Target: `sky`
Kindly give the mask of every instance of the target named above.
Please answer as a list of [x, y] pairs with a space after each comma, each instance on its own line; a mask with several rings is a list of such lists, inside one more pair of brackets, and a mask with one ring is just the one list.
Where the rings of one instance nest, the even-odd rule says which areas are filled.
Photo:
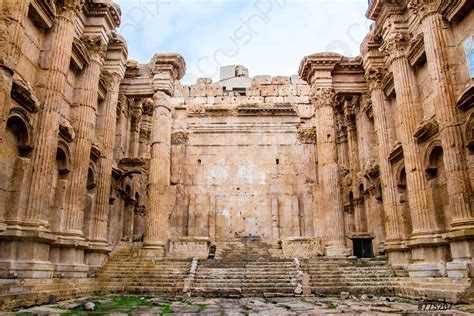
[[155, 53], [177, 52], [185, 58], [187, 68], [186, 75], [180, 82], [187, 84], [193, 84], [197, 78], [209, 77], [218, 82], [219, 67], [229, 65], [243, 65], [249, 69], [250, 76], [261, 75], [284, 75], [289, 76], [297, 73], [300, 62], [304, 56], [322, 51], [333, 51], [349, 56], [358, 56], [361, 42], [369, 30], [371, 22], [364, 17], [367, 8], [367, 0], [115, 0], [122, 8], [122, 23], [118, 31], [127, 40], [129, 48], [129, 58], [147, 64]]

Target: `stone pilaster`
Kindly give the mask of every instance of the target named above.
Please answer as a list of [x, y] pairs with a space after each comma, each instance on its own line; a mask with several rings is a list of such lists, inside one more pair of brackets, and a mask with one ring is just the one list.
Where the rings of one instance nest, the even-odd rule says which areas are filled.
[[[461, 125], [456, 108], [456, 97], [450, 74], [448, 54], [449, 45], [442, 15], [438, 12], [443, 1], [439, 0], [411, 0], [408, 6], [420, 17], [424, 38], [425, 49], [427, 57], [427, 63], [432, 82], [435, 103], [436, 118], [440, 126], [440, 137], [443, 150], [445, 171], [447, 175], [447, 187], [449, 198], [449, 205], [448, 212], [452, 215], [451, 226], [451, 233], [447, 236], [451, 240], [452, 256], [455, 262], [473, 258], [472, 250], [465, 254], [464, 249], [473, 249], [471, 245], [466, 247], [464, 239], [472, 239], [474, 232], [474, 220], [471, 202], [471, 189], [469, 178]], [[454, 272], [451, 276], [459, 276], [458, 272]], [[452, 248], [459, 248], [459, 252]], [[450, 270], [448, 266], [448, 275]], [[467, 272], [464, 276], [468, 276]]]
[[167, 237], [169, 213], [176, 199], [176, 192], [175, 187], [171, 185], [170, 181], [171, 173], [170, 161], [171, 155], [171, 130], [172, 122], [170, 101], [173, 90], [173, 85], [175, 81], [180, 79], [184, 74], [185, 65], [182, 57], [176, 54], [159, 54], [154, 56], [150, 66], [152, 70], [155, 93], [153, 97], [154, 101], [154, 108], [152, 120], [151, 153], [147, 191], [148, 200], [144, 241], [144, 245], [142, 254], [145, 256], [164, 256], [168, 237]]
[[59, 11], [49, 35], [50, 50], [45, 55], [46, 68], [38, 81], [38, 89], [42, 98], [43, 107], [39, 117], [37, 133], [34, 143], [35, 149], [32, 156], [32, 165], [33, 169], [28, 207], [23, 219], [35, 225], [46, 225], [50, 199], [53, 165], [56, 155], [58, 140], [59, 116], [59, 108], [64, 101], [63, 97], [66, 91], [67, 75], [71, 56], [73, 37], [75, 32], [74, 21], [77, 14], [81, 9], [84, 2], [77, 0], [65, 1], [64, 5]]
[[419, 93], [417, 89], [417, 82], [412, 68], [407, 57], [407, 51], [410, 39], [407, 33], [403, 31], [391, 31], [385, 37], [381, 50], [388, 55], [388, 62], [394, 77], [395, 88], [397, 96], [397, 109], [399, 114], [400, 128], [400, 136], [403, 148], [405, 167], [407, 178], [407, 188], [413, 228], [412, 236], [409, 245], [412, 251], [412, 257], [414, 264], [410, 265], [409, 270], [410, 276], [438, 276], [444, 274], [445, 249], [440, 246], [442, 236], [435, 234], [438, 230], [434, 210], [430, 209], [426, 194], [426, 185], [422, 157], [413, 135], [418, 125], [420, 106]]
[[326, 222], [328, 226], [326, 256], [339, 256], [348, 255], [348, 250], [345, 245], [344, 207], [343, 206], [340, 182], [340, 176], [337, 151], [336, 136], [336, 123], [334, 110], [335, 100], [335, 95], [334, 90], [330, 87], [319, 87], [313, 84], [312, 91], [312, 102], [315, 107], [315, 114], [317, 123], [318, 161], [320, 171], [319, 174], [319, 182], [321, 189], [323, 199], [320, 199], [319, 206], [323, 208], [327, 215]]

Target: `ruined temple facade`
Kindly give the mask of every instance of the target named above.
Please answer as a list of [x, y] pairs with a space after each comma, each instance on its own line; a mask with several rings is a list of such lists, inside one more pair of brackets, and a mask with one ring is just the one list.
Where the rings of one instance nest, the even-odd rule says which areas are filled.
[[[179, 84], [186, 68], [184, 59], [178, 54], [156, 54], [147, 65], [127, 59], [127, 43], [116, 31], [120, 24], [120, 8], [109, 0], [73, 1], [5, 0], [0, 4], [0, 278], [18, 280], [34, 287], [46, 280], [90, 281], [121, 244], [135, 244], [143, 258], [207, 258], [209, 250], [250, 239], [271, 246], [280, 257], [387, 257], [395, 274], [408, 280], [432, 278], [470, 283], [474, 273], [474, 221], [472, 188], [474, 184], [474, 115], [472, 110], [474, 86], [474, 15], [472, 0], [369, 0], [367, 17], [375, 22], [361, 46], [361, 55], [352, 59], [335, 53], [320, 53], [304, 57], [297, 76], [251, 76], [244, 66], [222, 67], [219, 81], [202, 78], [192, 85]], [[7, 287], [0, 295], [11, 295]]]

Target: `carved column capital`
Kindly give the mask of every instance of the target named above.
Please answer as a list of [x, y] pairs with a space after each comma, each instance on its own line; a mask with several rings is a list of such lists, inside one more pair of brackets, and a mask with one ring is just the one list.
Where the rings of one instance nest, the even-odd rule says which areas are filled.
[[311, 127], [307, 128], [302, 128], [298, 129], [297, 136], [298, 140], [303, 144], [316, 144], [317, 140], [317, 132], [316, 127]]
[[67, 12], [75, 13], [75, 14], [79, 13], [82, 9], [86, 1], [84, 0], [65, 0], [62, 9], [61, 7], [61, 11], [63, 14]]
[[117, 87], [121, 82], [123, 78], [122, 77], [118, 72], [110, 71], [106, 70], [102, 73], [103, 75], [108, 89], [113, 89]]
[[336, 103], [336, 98], [335, 100], [336, 95], [334, 90], [331, 88], [322, 88], [314, 86], [311, 89], [311, 94], [310, 98], [311, 102], [315, 105], [316, 108], [321, 107], [325, 107], [327, 106], [334, 107]]
[[378, 89], [382, 89], [382, 84], [385, 77], [387, 73], [387, 69], [380, 67], [371, 67], [366, 70], [366, 78], [368, 82], [370, 92], [371, 91]]
[[411, 0], [408, 5], [408, 8], [413, 11], [416, 15], [420, 17], [421, 19], [422, 20], [428, 16], [434, 14], [439, 14], [439, 10], [443, 1], [441, 0]]
[[396, 32], [390, 33], [384, 40], [384, 44], [380, 47], [380, 51], [389, 57], [387, 61], [389, 65], [393, 63], [396, 60], [407, 56], [407, 52], [409, 48], [411, 35], [407, 32], [402, 32]]
[[83, 43], [90, 53], [91, 61], [96, 61], [102, 63], [104, 63], [103, 62], [105, 58], [105, 54], [107, 49], [107, 45], [103, 42], [101, 36], [97, 35], [92, 35], [88, 36], [84, 36], [82, 40], [84, 42]]

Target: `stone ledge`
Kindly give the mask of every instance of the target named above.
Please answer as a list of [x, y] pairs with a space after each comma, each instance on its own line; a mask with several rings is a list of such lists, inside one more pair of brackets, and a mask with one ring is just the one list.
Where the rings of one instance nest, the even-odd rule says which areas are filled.
[[176, 258], [183, 258], [181, 259], [190, 258], [207, 259], [209, 253], [210, 239], [207, 237], [184, 237], [174, 241], [170, 241], [170, 247], [169, 252], [171, 257]]

